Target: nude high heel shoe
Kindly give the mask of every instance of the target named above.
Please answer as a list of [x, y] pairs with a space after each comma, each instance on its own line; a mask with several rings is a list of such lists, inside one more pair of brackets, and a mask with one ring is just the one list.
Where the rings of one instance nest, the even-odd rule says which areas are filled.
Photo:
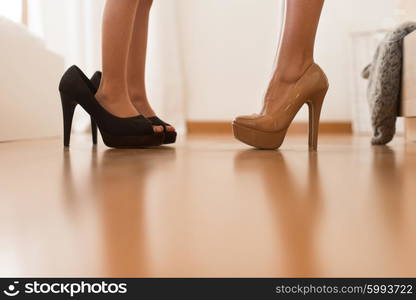
[[329, 85], [327, 77], [320, 67], [314, 63], [308, 68], [304, 74], [292, 87], [286, 99], [284, 99], [276, 110], [272, 112], [238, 117], [234, 120], [233, 125], [234, 136], [242, 142], [259, 149], [277, 149], [282, 145], [288, 129], [295, 116], [304, 104], [308, 104], [309, 110], [309, 150], [317, 151], [319, 124], [321, 110]]

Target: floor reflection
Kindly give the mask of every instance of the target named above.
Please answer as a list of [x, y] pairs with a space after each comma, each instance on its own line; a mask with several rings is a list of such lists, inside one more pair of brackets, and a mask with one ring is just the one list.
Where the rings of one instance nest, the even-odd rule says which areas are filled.
[[75, 178], [71, 152], [65, 150], [63, 164], [63, 187], [68, 214], [75, 218], [79, 218], [85, 205], [79, 201], [92, 202], [94, 208], [90, 217], [96, 219], [99, 237], [98, 241], [102, 246], [95, 245], [96, 255], [102, 259], [100, 273], [106, 276], [142, 276], [151, 274], [147, 265], [149, 253], [147, 247], [148, 231], [146, 225], [146, 204], [147, 182], [149, 174], [155, 169], [155, 165], [160, 167], [163, 161], [171, 161], [175, 159], [175, 149], [167, 147], [150, 150], [120, 150], [110, 149], [100, 153], [94, 146], [91, 152], [90, 166], [89, 171], [82, 180]]
[[[79, 146], [56, 156], [58, 175], [62, 170], [62, 176], [49, 176], [49, 185], [57, 183], [56, 191], [41, 199], [51, 219], [26, 222], [37, 227], [37, 238], [32, 247], [38, 246], [38, 238], [49, 238], [45, 226], [57, 226], [56, 231], [66, 243], [44, 242], [45, 253], [59, 253], [59, 257], [77, 257], [82, 263], [73, 268], [75, 273], [66, 272], [73, 262], [61, 260], [56, 268], [64, 274], [87, 276], [89, 271], [96, 276], [298, 276], [412, 276], [416, 267], [413, 257], [416, 250], [416, 220], [414, 216], [416, 187], [414, 179], [416, 174], [415, 146], [397, 144], [390, 147], [370, 147], [363, 138], [357, 141], [346, 140], [345, 145], [325, 146], [318, 153], [308, 152], [296, 143], [282, 151], [243, 150], [231, 141], [223, 143], [219, 150], [217, 140], [189, 140], [177, 148], [164, 148], [148, 150], [109, 150]], [[38, 179], [39, 166], [46, 165], [43, 160], [27, 171], [37, 187], [48, 188], [46, 181]], [[10, 204], [27, 207], [28, 203], [21, 200]], [[20, 195], [28, 195], [28, 191], [21, 191]], [[57, 151], [51, 146], [51, 155]], [[41, 174], [51, 174], [48, 169]], [[9, 228], [16, 225], [10, 221]], [[46, 157], [43, 152], [38, 157]]]
[[[285, 154], [281, 152], [249, 150], [238, 153], [235, 159], [236, 170], [249, 172], [254, 176], [260, 176], [263, 183], [265, 193], [269, 202], [270, 212], [275, 223], [276, 233], [279, 237], [276, 247], [282, 250], [282, 256], [279, 264], [276, 268], [288, 276], [312, 276], [319, 273], [320, 259], [317, 253], [316, 242], [318, 235], [318, 229], [323, 200], [320, 181], [318, 157], [318, 153], [296, 154]], [[296, 173], [304, 173], [304, 178], [297, 178]]]
[[372, 147], [373, 154], [371, 175], [372, 179], [373, 200], [380, 211], [374, 215], [378, 216], [381, 220], [385, 231], [390, 233], [392, 238], [397, 237], [401, 230], [403, 219], [403, 210], [405, 206], [405, 198], [403, 186], [403, 167], [407, 166], [400, 166], [394, 150], [387, 146]]
[[381, 147], [373, 147], [372, 174], [372, 193], [375, 210], [372, 214], [380, 227], [379, 233], [384, 243], [382, 244], [383, 252], [390, 255], [392, 263], [397, 270], [397, 275], [411, 274], [414, 277], [414, 269], [416, 266], [413, 259], [414, 253], [416, 250], [414, 213], [415, 205], [414, 196], [416, 192], [414, 177], [416, 175], [414, 162], [409, 155], [402, 155], [403, 151], [396, 151], [386, 145]]
[[122, 150], [106, 150], [103, 155], [102, 159], [95, 170], [93, 177], [96, 199], [102, 228], [104, 259], [103, 265], [106, 269], [106, 273], [116, 276], [133, 276], [146, 273], [146, 241], [147, 237], [146, 230], [146, 216], [145, 212], [146, 206], [145, 194], [146, 184], [146, 177], [151, 167], [146, 159], [146, 155], [141, 153], [133, 152], [126, 156]]

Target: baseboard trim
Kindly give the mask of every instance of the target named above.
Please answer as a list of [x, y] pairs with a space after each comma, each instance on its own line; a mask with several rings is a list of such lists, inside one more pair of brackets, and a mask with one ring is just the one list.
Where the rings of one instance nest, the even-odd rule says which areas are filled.
[[405, 136], [407, 141], [416, 141], [416, 118], [405, 118]]
[[[200, 135], [207, 134], [232, 134], [232, 129], [231, 122], [204, 121], [188, 121], [187, 126], [188, 134]], [[320, 123], [320, 133], [329, 135], [338, 134], [347, 135], [352, 134], [352, 124], [349, 122], [327, 122], [325, 121]], [[289, 129], [288, 134], [306, 134], [308, 131], [308, 122], [296, 122], [291, 125]]]

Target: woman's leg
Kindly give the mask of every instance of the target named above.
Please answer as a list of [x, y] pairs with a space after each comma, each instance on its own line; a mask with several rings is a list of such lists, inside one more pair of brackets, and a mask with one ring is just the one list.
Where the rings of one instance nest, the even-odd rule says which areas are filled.
[[286, 0], [286, 11], [284, 28], [284, 32], [279, 50], [277, 64], [275, 72], [269, 86], [265, 101], [265, 111], [272, 110], [279, 105], [279, 99], [286, 99], [286, 95], [290, 88], [303, 74], [314, 61], [314, 47], [316, 34], [324, 1], [325, 0]]
[[97, 100], [108, 110], [112, 113], [120, 117], [131, 117], [139, 114], [132, 104], [128, 95], [126, 80], [126, 72], [128, 49], [130, 42], [134, 19], [134, 13], [140, 0], [107, 0], [103, 18], [102, 41], [103, 75], [99, 89], [96, 95]]
[[[156, 115], [149, 102], [147, 96], [145, 82], [145, 72], [147, 49], [148, 33], [149, 15], [153, 0], [139, 0], [135, 16], [134, 26], [129, 51], [127, 69], [127, 79], [129, 96], [136, 110], [138, 111], [146, 117], [154, 117]], [[175, 131], [173, 127], [166, 128], [171, 131]]]
[[[97, 100], [110, 112], [119, 117], [129, 117], [138, 116], [138, 112], [130, 100], [127, 85], [127, 62], [130, 42], [132, 37], [135, 13], [139, 4], [139, 0], [107, 0], [103, 20], [103, 32], [102, 40], [103, 74], [100, 86], [96, 96]], [[164, 128], [158, 127], [157, 132]]]

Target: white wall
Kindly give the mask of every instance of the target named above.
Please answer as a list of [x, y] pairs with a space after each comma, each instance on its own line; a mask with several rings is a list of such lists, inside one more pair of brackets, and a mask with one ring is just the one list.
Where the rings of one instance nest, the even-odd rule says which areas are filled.
[[255, 111], [259, 109], [267, 82], [270, 77], [278, 43], [281, 9], [281, 0], [209, 0], [179, 0], [179, 7], [180, 13], [179, 20], [182, 30], [182, 46], [185, 66], [187, 113], [188, 119], [197, 120], [230, 120], [236, 115]]
[[402, 20], [405, 21], [413, 20], [414, 22], [416, 19], [416, 1], [412, 0], [398, 0], [400, 1], [400, 5], [402, 16]]
[[22, 2], [20, 1], [0, 0], [0, 16], [4, 17], [17, 23], [21, 22], [22, 18]]
[[[105, 0], [31, 0], [28, 1], [29, 9], [29, 22], [28, 26], [31, 31], [45, 41], [46, 46], [52, 51], [62, 56], [64, 60], [66, 68], [74, 64], [80, 66], [87, 75], [92, 75], [101, 65], [101, 17], [105, 2]], [[82, 131], [90, 126], [88, 115], [81, 110], [77, 110], [73, 127], [76, 130]], [[62, 74], [55, 74], [59, 81]]]
[[174, 125], [178, 132], [182, 133], [186, 131], [185, 111], [186, 113], [185, 92], [184, 67], [183, 61], [182, 46], [180, 43], [180, 37], [178, 15], [178, 0], [155, 0], [153, 6], [150, 20], [149, 29], [148, 57], [146, 75], [146, 84], [148, 95], [154, 109], [162, 119], [167, 120]]
[[[192, 120], [232, 120], [236, 115], [259, 112], [267, 82], [270, 77], [277, 47], [279, 28], [281, 20], [279, 0], [179, 0], [180, 19], [186, 81], [186, 99], [188, 108], [187, 117]], [[394, 21], [395, 8], [398, 0], [327, 0], [320, 25], [316, 50], [316, 59], [327, 72], [331, 82], [331, 87], [323, 115], [323, 120], [342, 121], [351, 121], [350, 89], [351, 65], [349, 35], [355, 31], [370, 30], [391, 25]], [[304, 111], [298, 119], [305, 119], [306, 115]]]
[[81, 66], [87, 73], [91, 74], [101, 66], [101, 18], [105, 0], [33, 0], [28, 1], [29, 7], [29, 29], [44, 40], [48, 48], [64, 57], [67, 66], [74, 64]]
[[[353, 61], [351, 55], [351, 45], [350, 34], [359, 31], [369, 31], [382, 28], [390, 28], [396, 24], [395, 16], [398, 0], [393, 0], [327, 0], [324, 9], [319, 30], [316, 48], [316, 60], [320, 63], [327, 73], [330, 80], [331, 86], [324, 109], [323, 116], [324, 120], [337, 120], [335, 121], [351, 120], [352, 109], [351, 104], [353, 95], [351, 79], [354, 74], [351, 74]], [[360, 76], [359, 73], [354, 76]]]
[[48, 50], [42, 41], [30, 34], [24, 26], [5, 19], [0, 16], [0, 104], [0, 141], [58, 136], [62, 133], [61, 118], [61, 112], [57, 87], [59, 80], [58, 76], [64, 72], [64, 63], [63, 58]]

